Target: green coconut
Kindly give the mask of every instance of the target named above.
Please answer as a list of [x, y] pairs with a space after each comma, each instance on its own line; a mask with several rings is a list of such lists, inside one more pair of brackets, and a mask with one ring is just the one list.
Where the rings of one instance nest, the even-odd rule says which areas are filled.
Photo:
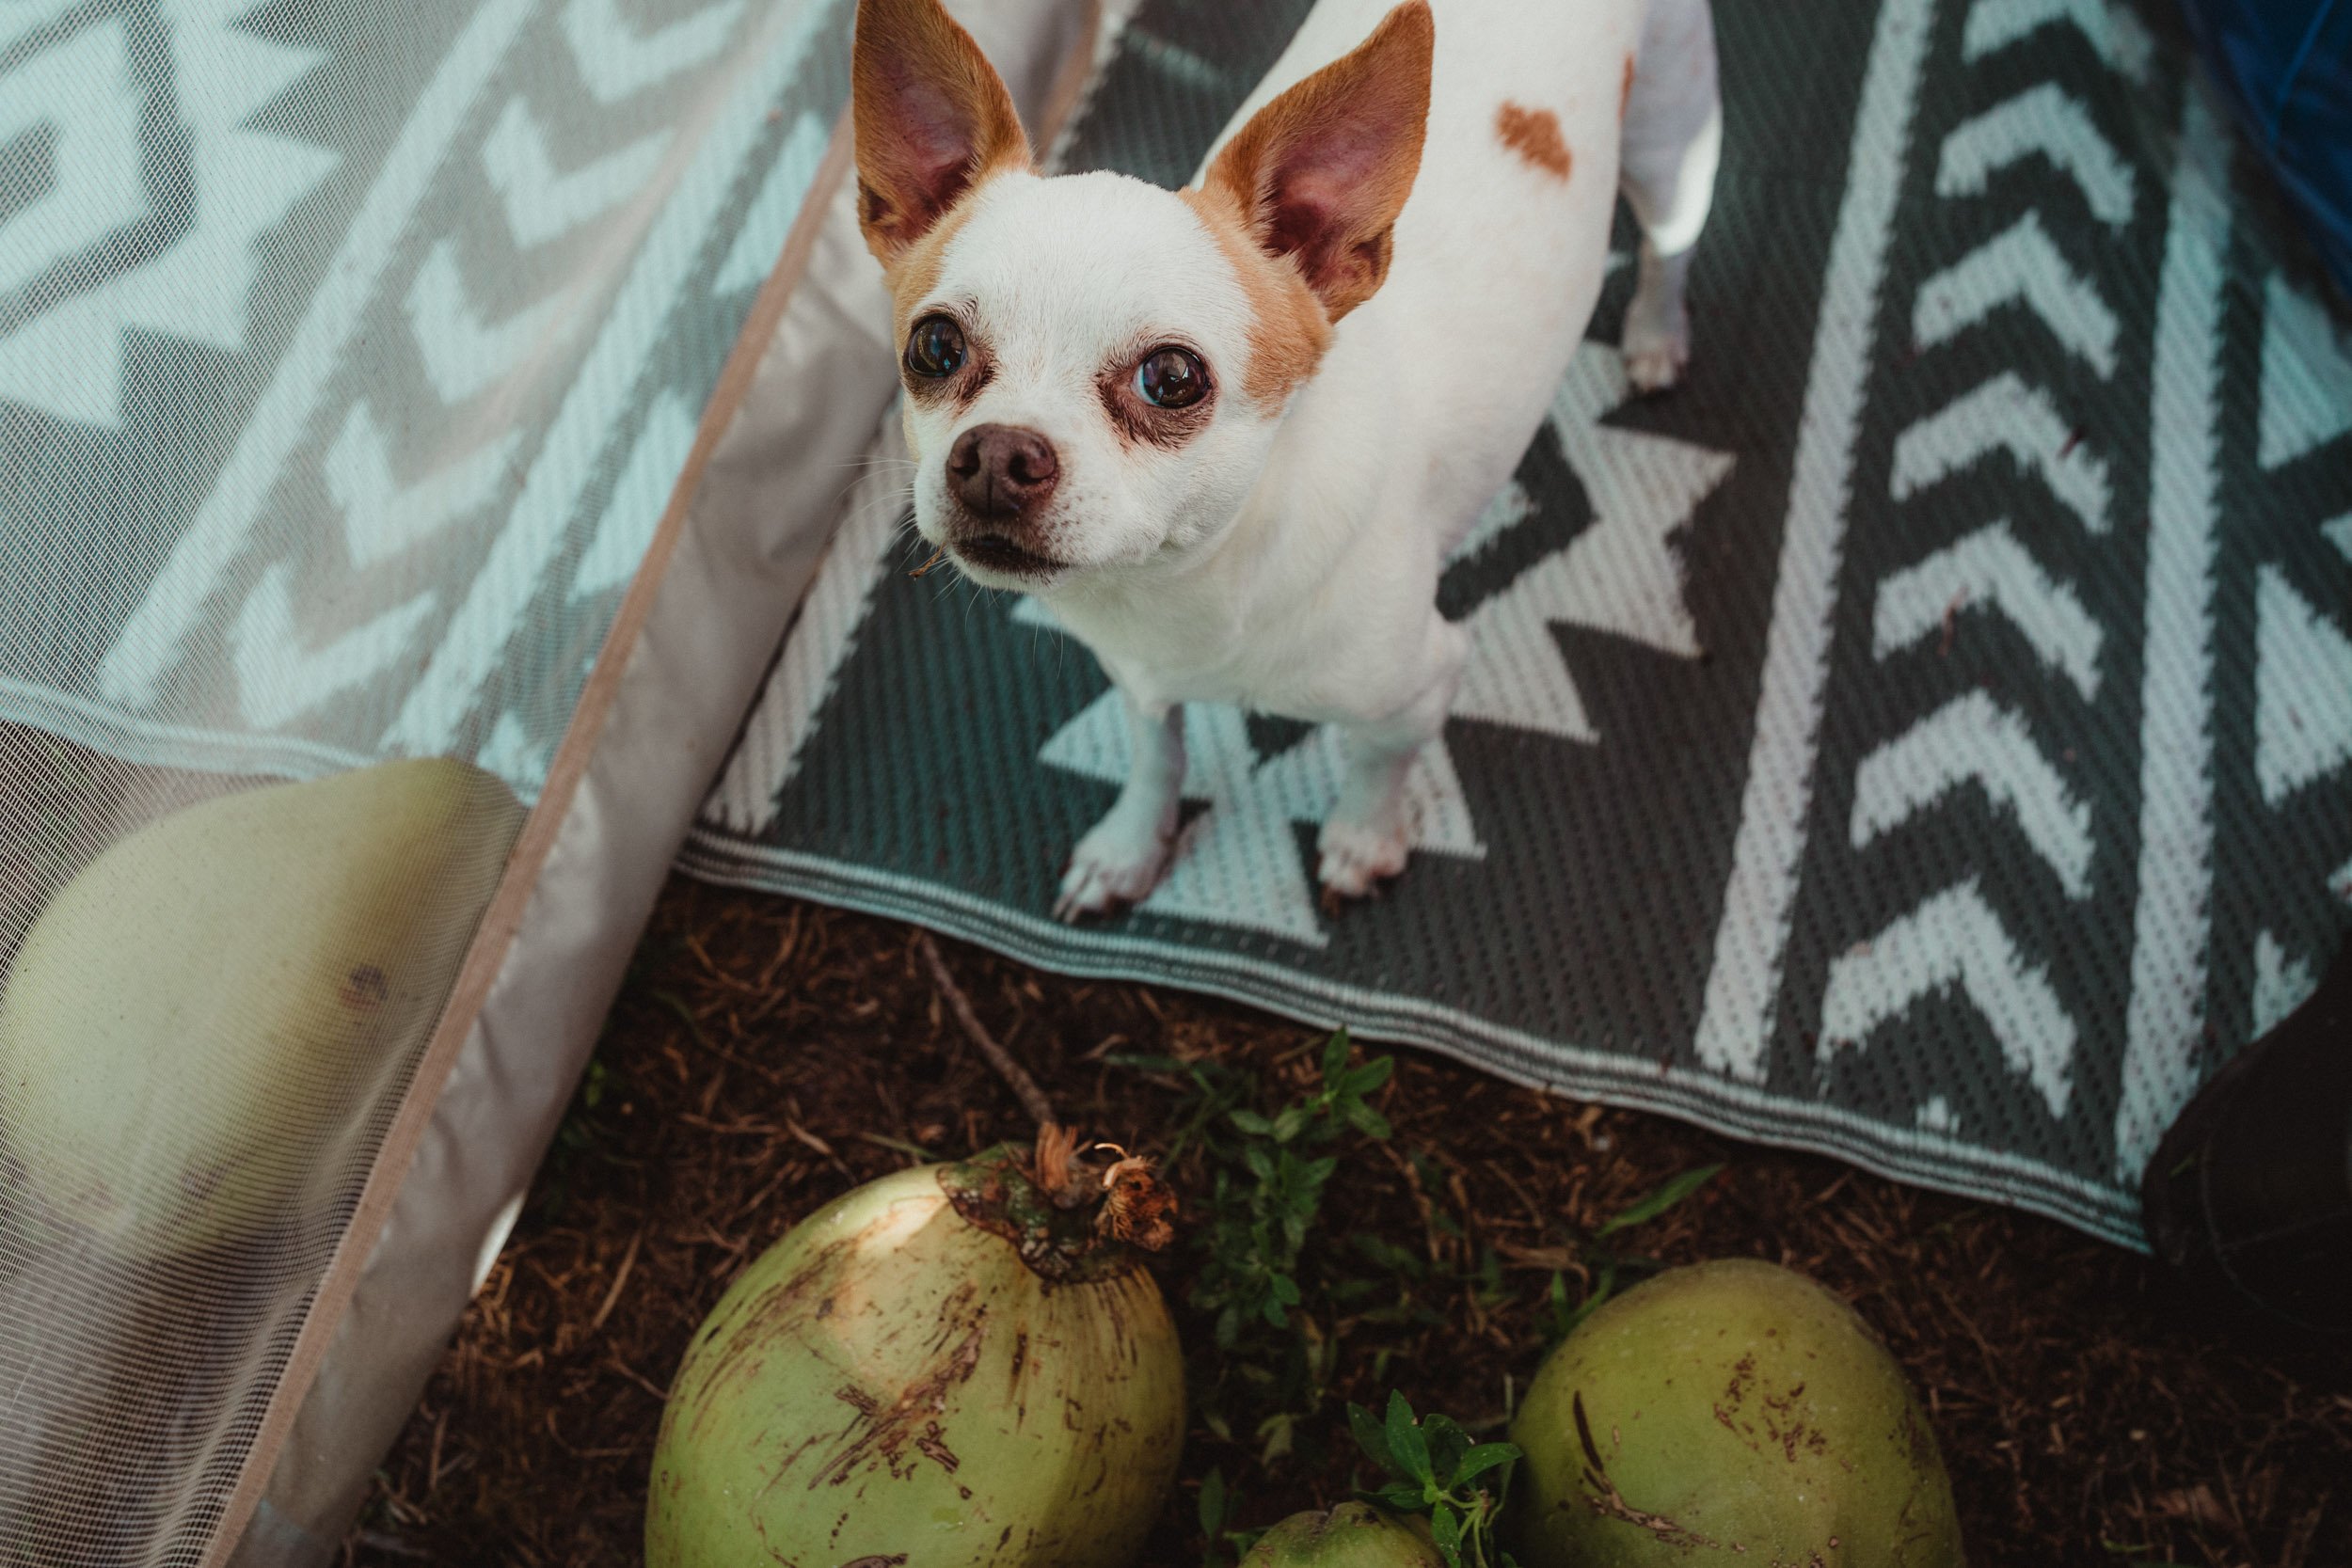
[[1444, 1560], [1429, 1540], [1406, 1525], [1363, 1502], [1350, 1500], [1326, 1512], [1304, 1512], [1286, 1518], [1262, 1537], [1242, 1560], [1242, 1568], [1444, 1568]]
[[1793, 1564], [1810, 1568], [1957, 1568], [1963, 1560], [1950, 1486], [1930, 1425], [1898, 1366], [1866, 1323], [1843, 1302], [1807, 1278], [1769, 1263], [1732, 1259], [1671, 1270], [1600, 1307], [1542, 1366], [1514, 1422], [1510, 1438], [1524, 1450], [1507, 1519], [1506, 1542], [1526, 1568], [1692, 1568]]
[[647, 1568], [734, 1568], [744, 1563], [888, 1564], [893, 1568], [1117, 1568], [1135, 1560], [1171, 1490], [1184, 1428], [1183, 1370], [1174, 1326], [1139, 1254], [1085, 1211], [1049, 1202], [1019, 1150], [1002, 1148], [960, 1164], [914, 1167], [853, 1190], [797, 1226], [738, 1277], [689, 1345], [663, 1418], [653, 1466], [646, 1531]]
[[37, 1208], [132, 1256], [163, 1256], [252, 1236], [332, 1199], [349, 1180], [368, 1114], [434, 1026], [524, 814], [502, 782], [460, 761], [433, 759], [384, 763], [314, 781], [253, 788], [202, 801], [154, 820], [112, 845], [66, 882], [27, 932], [0, 991], [0, 1153], [19, 1169]]

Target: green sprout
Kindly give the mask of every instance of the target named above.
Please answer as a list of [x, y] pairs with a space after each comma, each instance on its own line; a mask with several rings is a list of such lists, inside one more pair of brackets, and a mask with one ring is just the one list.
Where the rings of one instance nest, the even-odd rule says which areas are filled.
[[1402, 1393], [1391, 1392], [1384, 1420], [1351, 1402], [1347, 1409], [1351, 1430], [1360, 1449], [1390, 1479], [1375, 1488], [1359, 1491], [1359, 1496], [1400, 1514], [1427, 1516], [1432, 1540], [1450, 1568], [1517, 1568], [1513, 1560], [1494, 1544], [1494, 1528], [1508, 1488], [1510, 1467], [1521, 1455], [1517, 1446], [1503, 1442], [1477, 1443], [1453, 1419], [1438, 1412], [1419, 1418]]

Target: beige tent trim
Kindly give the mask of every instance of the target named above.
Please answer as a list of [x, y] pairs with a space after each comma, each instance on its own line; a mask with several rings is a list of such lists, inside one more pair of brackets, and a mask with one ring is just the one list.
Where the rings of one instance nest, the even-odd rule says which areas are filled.
[[[835, 263], [855, 235], [850, 136], [847, 113], [837, 121], [802, 209], [716, 383], [644, 560], [623, 598], [550, 768], [545, 787], [519, 835], [441, 1015], [373, 1163], [357, 1205], [315, 1292], [202, 1558], [204, 1568], [300, 1561], [326, 1544], [311, 1530], [339, 1510], [316, 1506], [314, 1481], [309, 1519], [275, 1519], [265, 1503], [312, 1395], [415, 1166], [461, 1055], [485, 1024], [485, 1012], [523, 933], [596, 760], [712, 466], [731, 434], [756, 440], [742, 416], [821, 245]], [[1091, 83], [1104, 34], [1102, 0], [949, 0], [1000, 64], [1044, 145], [1051, 146]], [[836, 518], [830, 507], [798, 543], [805, 559], [789, 602], [797, 604]], [[886, 363], [861, 342], [857, 364], [874, 366], [874, 401], [884, 407], [897, 388]], [[594, 1027], [576, 1053], [556, 1108], [583, 1066]], [[731, 734], [706, 737], [709, 770], [716, 770]], [[739, 719], [763, 666], [756, 662], [742, 672]], [[682, 814], [667, 838], [672, 851], [688, 825]], [[856, 303], [855, 278], [836, 289]], [[687, 813], [708, 780], [696, 777]], [[828, 300], [832, 316], [855, 315]], [[643, 916], [624, 933], [631, 946]], [[771, 644], [751, 651], [763, 663]]]
[[497, 978], [616, 697], [626, 661], [648, 616], [706, 465], [749, 388], [760, 351], [806, 266], [832, 194], [851, 161], [847, 114], [836, 124], [807, 200], [718, 381], [644, 561], [623, 598], [551, 766], [544, 790], [522, 829], [442, 1014], [373, 1164], [357, 1206], [316, 1291], [205, 1557], [204, 1568], [218, 1568], [242, 1535], [402, 1185], [451, 1069]]

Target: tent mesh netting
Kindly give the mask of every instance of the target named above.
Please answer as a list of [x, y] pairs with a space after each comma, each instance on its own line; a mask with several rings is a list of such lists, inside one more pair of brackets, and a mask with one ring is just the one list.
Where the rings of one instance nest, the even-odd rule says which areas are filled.
[[437, 0], [400, 6], [241, 0], [19, 0], [0, 8], [0, 1561], [51, 1565], [194, 1562], [206, 1555], [281, 1372], [623, 594], [654, 536], [716, 378], [802, 205], [845, 100], [850, 8], [840, 0]]

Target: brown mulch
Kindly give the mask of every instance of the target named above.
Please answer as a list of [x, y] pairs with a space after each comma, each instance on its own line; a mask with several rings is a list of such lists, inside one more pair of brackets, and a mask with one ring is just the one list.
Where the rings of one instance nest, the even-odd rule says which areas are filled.
[[[1575, 1238], [1683, 1170], [1720, 1160], [1726, 1172], [1632, 1237], [1667, 1263], [1744, 1254], [1798, 1267], [1849, 1298], [1883, 1335], [1931, 1409], [1977, 1564], [2232, 1564], [2283, 1568], [2352, 1562], [2352, 1353], [2290, 1342], [2258, 1323], [2204, 1310], [2149, 1261], [2032, 1216], [1893, 1184], [1826, 1159], [1745, 1146], [1670, 1121], [1520, 1090], [1431, 1054], [1405, 1049], [1380, 1104], [1396, 1128], [1389, 1146], [1353, 1152], [1332, 1182], [1326, 1213], [1468, 1271], [1487, 1245], [1504, 1261], [1508, 1300], [1482, 1306], [1471, 1283], [1448, 1285], [1447, 1328], [1368, 1327], [1350, 1337], [1340, 1392], [1374, 1401], [1375, 1361], [1419, 1407], [1496, 1424], [1540, 1358], [1547, 1285]], [[643, 1495], [666, 1382], [698, 1323], [745, 1261], [824, 1201], [928, 1152], [947, 1158], [1031, 1132], [1026, 1117], [949, 1014], [906, 926], [679, 880], [667, 889], [582, 1089], [519, 1224], [392, 1454], [343, 1553], [346, 1563], [625, 1564], [640, 1560]], [[1087, 1133], [1152, 1148], [1176, 1101], [1172, 1083], [1102, 1058], [1130, 1053], [1213, 1058], [1264, 1073], [1285, 1098], [1310, 1078], [1317, 1036], [1242, 1007], [1141, 986], [1072, 981], [946, 942], [946, 960], [983, 1022]], [[1345, 1494], [1346, 1464], [1255, 1465], [1250, 1453], [1195, 1428], [1152, 1568], [1199, 1563], [1196, 1486], [1212, 1464], [1239, 1481], [1252, 1526]], [[1193, 1358], [1214, 1354], [1203, 1323], [1182, 1307], [1193, 1259], [1182, 1240], [1160, 1271]], [[1410, 1156], [1434, 1163], [1469, 1235], [1450, 1237], [1418, 1198]]]

